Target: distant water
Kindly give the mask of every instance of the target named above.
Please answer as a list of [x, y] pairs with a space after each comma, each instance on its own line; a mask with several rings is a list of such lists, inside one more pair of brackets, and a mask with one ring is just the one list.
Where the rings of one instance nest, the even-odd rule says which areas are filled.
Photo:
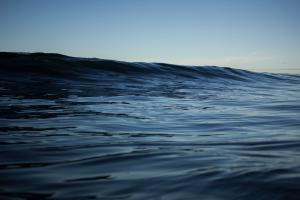
[[211, 200], [228, 199], [283, 200], [300, 199], [300, 75], [257, 73], [229, 68], [212, 67], [191, 67], [154, 63], [130, 63], [96, 59], [73, 58], [57, 54], [26, 54], [0, 53], [0, 60], [0, 199], [128, 199], [136, 200], [145, 199], [177, 200], [188, 199], [206, 199]]

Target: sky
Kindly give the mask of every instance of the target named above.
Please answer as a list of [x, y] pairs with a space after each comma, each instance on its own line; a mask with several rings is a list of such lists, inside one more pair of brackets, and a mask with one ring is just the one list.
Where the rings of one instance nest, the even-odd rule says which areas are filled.
[[0, 51], [19, 52], [45, 52], [58, 53], [80, 57], [93, 57], [127, 61], [160, 62], [189, 65], [209, 65], [226, 66], [257, 71], [300, 73], [300, 0], [0, 0]]

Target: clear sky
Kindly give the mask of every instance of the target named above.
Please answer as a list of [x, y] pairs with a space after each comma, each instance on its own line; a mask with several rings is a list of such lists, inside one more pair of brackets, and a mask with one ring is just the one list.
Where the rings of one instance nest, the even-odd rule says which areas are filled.
[[106, 59], [114, 59], [128, 61], [164, 62], [179, 64], [194, 65], [209, 65], [228, 66], [259, 71], [300, 73], [300, 0], [0, 0], [0, 51], [35, 52], [53, 52], [82, 57], [96, 57]]

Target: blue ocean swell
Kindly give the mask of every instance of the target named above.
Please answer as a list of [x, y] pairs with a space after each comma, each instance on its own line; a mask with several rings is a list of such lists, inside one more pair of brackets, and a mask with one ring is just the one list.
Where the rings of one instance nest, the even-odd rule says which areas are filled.
[[300, 77], [296, 75], [259, 73], [229, 68], [180, 66], [158, 63], [131, 63], [94, 59], [73, 58], [57, 54], [25, 54], [3, 53], [0, 56], [1, 71], [0, 92], [0, 150], [1, 154], [0, 173], [0, 197], [4, 199], [12, 198], [25, 199], [201, 199], [297, 199], [299, 195], [299, 167], [300, 89], [299, 85]]

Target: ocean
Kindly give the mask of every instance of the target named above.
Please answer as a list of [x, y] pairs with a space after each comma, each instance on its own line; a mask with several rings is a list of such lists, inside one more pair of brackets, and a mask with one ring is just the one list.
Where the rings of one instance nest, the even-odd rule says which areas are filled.
[[32, 53], [0, 53], [0, 199], [101, 199], [160, 200], [203, 199], [210, 200], [237, 199], [274, 200], [300, 199], [300, 75], [267, 73], [260, 73], [224, 67], [208, 66], [184, 66], [161, 63], [124, 62], [109, 60], [70, 57], [58, 54]]

